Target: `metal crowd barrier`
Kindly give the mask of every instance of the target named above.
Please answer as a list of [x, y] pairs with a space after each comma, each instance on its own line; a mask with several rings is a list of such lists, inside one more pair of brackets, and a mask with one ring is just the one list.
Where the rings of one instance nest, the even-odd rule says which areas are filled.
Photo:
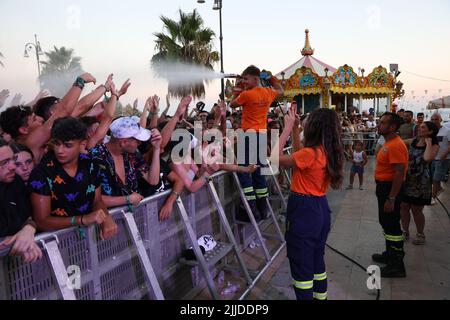
[[372, 132], [371, 133], [367, 132], [356, 132], [352, 133], [346, 132], [342, 134], [342, 139], [344, 146], [345, 147], [349, 145], [353, 147], [355, 142], [360, 141], [364, 142], [363, 143], [364, 151], [369, 155], [373, 155], [377, 142], [379, 138], [380, 137], [378, 133]]
[[[109, 211], [118, 226], [118, 234], [114, 237], [104, 241], [100, 239], [97, 225], [82, 229], [72, 228], [37, 235], [36, 241], [44, 251], [43, 258], [31, 264], [24, 264], [21, 257], [9, 257], [7, 248], [0, 251], [0, 300], [69, 299], [92, 300], [141, 299], [191, 299], [206, 286], [198, 267], [191, 268], [180, 264], [180, 257], [183, 251], [191, 245], [182, 221], [176, 203], [171, 218], [163, 222], [159, 222], [159, 210], [171, 191], [169, 190], [143, 200], [132, 215], [126, 213], [127, 208], [117, 208]], [[225, 235], [216, 213], [217, 209], [206, 185], [195, 194], [183, 194], [181, 198], [196, 235], [214, 235], [217, 242]], [[213, 176], [217, 190], [217, 194], [229, 222], [234, 221], [234, 215], [238, 205], [240, 195], [234, 183], [232, 174], [219, 173]], [[255, 236], [252, 226], [245, 226], [239, 229], [233, 223], [233, 231], [242, 251]], [[72, 290], [68, 288], [67, 279], [74, 280], [73, 271], [79, 268], [80, 289]], [[275, 255], [266, 265], [251, 285], [251, 288], [274, 260]], [[282, 204], [273, 208], [278, 212], [282, 210]]]

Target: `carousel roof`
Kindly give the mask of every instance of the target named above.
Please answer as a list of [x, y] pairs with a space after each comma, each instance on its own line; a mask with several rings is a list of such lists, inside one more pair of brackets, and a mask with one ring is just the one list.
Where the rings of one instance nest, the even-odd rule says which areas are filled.
[[287, 79], [291, 77], [297, 70], [303, 67], [309, 68], [318, 75], [322, 77], [325, 76], [325, 69], [328, 69], [330, 74], [334, 73], [337, 69], [313, 57], [314, 51], [311, 47], [309, 37], [309, 31], [307, 28], [305, 31], [306, 34], [305, 45], [301, 52], [304, 57], [287, 68], [276, 75], [279, 78], [283, 77], [283, 71], [284, 73], [284, 78]]

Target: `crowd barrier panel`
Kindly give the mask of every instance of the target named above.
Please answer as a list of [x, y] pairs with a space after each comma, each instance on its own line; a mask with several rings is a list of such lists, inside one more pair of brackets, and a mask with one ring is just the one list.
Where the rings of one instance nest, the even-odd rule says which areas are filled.
[[[65, 297], [66, 289], [60, 282], [74, 275], [69, 272], [59, 279], [60, 274], [54, 274], [53, 266], [58, 265], [58, 259], [53, 261], [49, 256], [49, 249], [53, 252], [52, 257], [61, 258], [60, 263], [67, 269], [70, 265], [80, 269], [81, 288], [73, 290], [75, 300], [158, 299], [153, 289], [149, 287], [148, 274], [142, 264], [142, 257], [138, 253], [138, 248], [125, 219], [124, 213], [129, 210], [125, 207], [112, 209], [110, 213], [118, 226], [118, 235], [108, 240], [100, 240], [98, 226], [91, 226], [83, 229], [71, 228], [51, 233], [44, 233], [36, 235], [36, 241], [43, 250], [43, 258], [31, 264], [23, 264], [22, 257], [8, 257], [9, 248], [0, 250], [0, 300], [70, 299], [70, 295]], [[134, 210], [133, 216], [144, 249], [148, 256], [153, 270], [165, 299], [187, 299], [192, 298], [206, 287], [198, 267], [191, 268], [180, 263], [181, 252], [191, 245], [183, 225], [177, 205], [174, 205], [174, 211], [170, 219], [159, 222], [159, 209], [172, 190], [169, 190], [143, 200]], [[181, 198], [196, 235], [213, 235], [218, 242], [225, 236], [218, 218], [215, 205], [206, 186], [195, 193], [184, 193]], [[232, 174], [221, 173], [214, 176], [218, 196], [229, 221], [233, 222], [240, 195], [234, 183]], [[234, 236], [242, 252], [255, 237], [255, 231], [251, 225], [238, 228], [232, 223]], [[265, 272], [274, 257], [262, 268]], [[282, 210], [282, 205], [273, 209], [278, 212]], [[219, 269], [215, 268], [211, 271], [215, 276]], [[263, 274], [260, 273], [255, 281]]]

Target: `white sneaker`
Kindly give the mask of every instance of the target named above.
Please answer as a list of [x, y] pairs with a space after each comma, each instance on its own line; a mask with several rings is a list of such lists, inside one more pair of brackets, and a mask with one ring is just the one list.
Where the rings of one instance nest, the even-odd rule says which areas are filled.
[[431, 206], [433, 206], [437, 203], [436, 202], [435, 198], [432, 198], [431, 201]]
[[352, 190], [353, 188], [353, 186], [349, 185], [346, 187], [345, 186], [345, 190]]

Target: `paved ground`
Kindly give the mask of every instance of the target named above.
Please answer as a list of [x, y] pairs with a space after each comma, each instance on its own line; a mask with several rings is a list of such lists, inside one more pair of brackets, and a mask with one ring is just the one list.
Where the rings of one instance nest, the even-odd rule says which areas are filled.
[[[407, 271], [407, 279], [382, 279], [381, 300], [409, 300], [430, 299], [435, 300], [450, 299], [450, 219], [439, 204], [434, 206], [425, 208], [427, 245], [421, 246], [415, 246], [410, 242], [406, 243], [406, 252], [405, 263]], [[333, 225], [329, 237], [328, 244], [349, 256], [364, 266], [373, 264], [370, 257], [375, 252], [382, 252], [384, 248], [384, 241], [378, 221], [377, 206], [375, 194], [375, 186], [373, 178], [373, 160], [370, 161], [366, 175], [367, 181], [364, 192], [357, 189], [349, 191], [331, 191], [329, 195], [329, 202], [333, 212]], [[373, 300], [377, 297], [366, 287], [367, 275], [358, 267], [327, 248], [326, 255], [326, 261], [329, 280], [329, 300]], [[258, 300], [275, 300], [296, 299], [291, 284], [290, 271], [285, 251], [279, 257], [247, 298]], [[443, 203], [450, 209], [450, 183], [447, 189], [440, 197]], [[414, 236], [416, 230], [413, 222], [409, 233]], [[344, 182], [348, 184], [348, 176]]]

